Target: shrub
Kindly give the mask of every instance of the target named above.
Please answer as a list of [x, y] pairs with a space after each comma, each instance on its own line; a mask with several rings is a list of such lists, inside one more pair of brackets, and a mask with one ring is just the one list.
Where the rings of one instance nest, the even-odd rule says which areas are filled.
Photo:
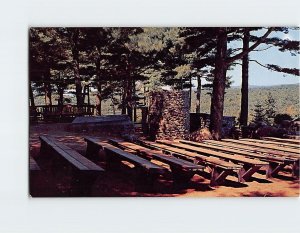
[[282, 124], [283, 121], [286, 120], [292, 120], [292, 117], [290, 115], [286, 114], [277, 114], [274, 119], [275, 124], [279, 125]]

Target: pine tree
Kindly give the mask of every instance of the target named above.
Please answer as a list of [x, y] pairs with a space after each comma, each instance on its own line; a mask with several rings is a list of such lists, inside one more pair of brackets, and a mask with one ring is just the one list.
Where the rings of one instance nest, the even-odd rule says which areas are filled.
[[[255, 60], [249, 60], [249, 56], [245, 55], [242, 59], [242, 79], [241, 100], [241, 104], [240, 125], [247, 125], [248, 121], [248, 91], [249, 87], [248, 84], [249, 80], [248, 73], [249, 65], [249, 61], [254, 62], [267, 69], [271, 71], [281, 72], [287, 74], [299, 76], [299, 69], [295, 68], [286, 68], [273, 64], [262, 64]], [[278, 51], [285, 52], [289, 52], [293, 56], [300, 53], [299, 46], [299, 41], [294, 41], [283, 39], [276, 37], [271, 38], [265, 38], [262, 42], [270, 47], [265, 48], [268, 49], [272, 47], [277, 47]], [[251, 32], [263, 29], [261, 28], [244, 28], [243, 35], [243, 49], [244, 51], [249, 49], [249, 45], [250, 41], [255, 41], [260, 38], [253, 35], [250, 35], [250, 31]], [[291, 28], [282, 27], [274, 28], [274, 31], [283, 33], [287, 34]], [[298, 27], [293, 29], [299, 29]], [[262, 49], [263, 52], [265, 49]]]
[[257, 104], [255, 104], [253, 119], [253, 123], [258, 124], [262, 123], [263, 122], [267, 122], [266, 114], [265, 111], [262, 106], [258, 101]]
[[265, 102], [265, 107], [266, 105], [265, 110], [266, 108], [265, 113], [266, 119], [267, 119], [269, 123], [274, 123], [274, 119], [276, 115], [276, 103], [274, 98], [273, 97], [269, 91], [268, 96]]
[[221, 134], [223, 115], [224, 104], [225, 84], [227, 68], [230, 64], [237, 60], [242, 58], [245, 55], [252, 51], [268, 37], [273, 30], [273, 28], [269, 28], [265, 34], [261, 37], [252, 45], [248, 49], [241, 52], [235, 55], [228, 57], [227, 52], [227, 45], [228, 33], [232, 32], [231, 29], [225, 28], [217, 28], [217, 49], [215, 67], [215, 76], [213, 84], [213, 92], [211, 106], [210, 125], [210, 129], [215, 140], [219, 140], [221, 138]]

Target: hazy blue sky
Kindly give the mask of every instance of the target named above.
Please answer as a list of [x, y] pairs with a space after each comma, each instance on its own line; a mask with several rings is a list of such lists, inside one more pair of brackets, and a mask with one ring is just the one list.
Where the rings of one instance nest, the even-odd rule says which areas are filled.
[[[254, 62], [250, 62], [249, 69], [249, 81], [250, 85], [256, 85], [265, 86], [285, 84], [291, 84], [300, 83], [300, 80], [298, 76], [288, 75], [268, 70], [262, 67]], [[299, 55], [295, 56], [291, 56], [289, 52], [280, 52], [277, 48], [273, 47], [265, 51], [254, 51], [250, 53], [250, 59], [254, 59], [263, 64], [275, 64], [284, 67], [299, 68]], [[295, 40], [299, 40], [299, 30], [290, 30], [289, 34], [287, 34], [276, 32], [271, 33], [269, 37], [274, 36], [286, 39]], [[233, 86], [241, 86], [241, 66], [237, 65], [232, 71], [228, 71], [228, 75], [232, 75], [232, 80], [234, 81]], [[259, 49], [263, 49], [269, 46], [262, 44], [256, 48]], [[242, 46], [242, 43], [237, 43], [233, 46]], [[255, 33], [258, 35], [260, 35], [265, 32], [263, 31]]]

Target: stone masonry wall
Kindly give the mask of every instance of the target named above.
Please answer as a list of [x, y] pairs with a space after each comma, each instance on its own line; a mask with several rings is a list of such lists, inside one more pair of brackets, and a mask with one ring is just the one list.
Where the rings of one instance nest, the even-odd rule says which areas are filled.
[[189, 92], [185, 91], [168, 91], [164, 90], [162, 91], [154, 92], [150, 93], [149, 110], [149, 116], [148, 120], [149, 124], [149, 135], [152, 140], [161, 139], [181, 139], [188, 138], [189, 134], [190, 126], [190, 113], [189, 115], [190, 103]]

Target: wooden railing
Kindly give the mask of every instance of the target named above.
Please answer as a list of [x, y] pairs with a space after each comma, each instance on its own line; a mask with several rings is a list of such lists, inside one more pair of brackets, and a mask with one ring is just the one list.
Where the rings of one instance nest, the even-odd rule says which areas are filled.
[[42, 105], [40, 106], [30, 107], [30, 119], [36, 120], [38, 119], [46, 121], [51, 120], [57, 121], [58, 120], [69, 118], [73, 118], [79, 116], [89, 116], [94, 115], [95, 106], [93, 105], [85, 105], [81, 106], [73, 105], [62, 105], [64, 106], [56, 105]]

